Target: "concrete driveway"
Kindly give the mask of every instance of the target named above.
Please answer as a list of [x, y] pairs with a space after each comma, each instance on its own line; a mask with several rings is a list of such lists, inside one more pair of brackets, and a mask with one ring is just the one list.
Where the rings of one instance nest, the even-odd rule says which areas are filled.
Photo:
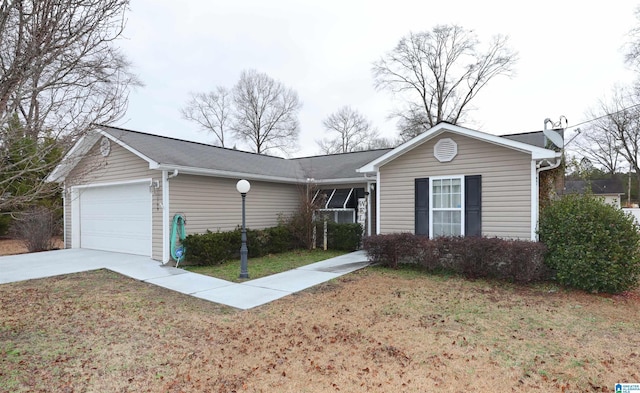
[[100, 269], [108, 269], [140, 281], [146, 282], [192, 296], [241, 309], [249, 309], [269, 302], [365, 267], [370, 263], [362, 250], [305, 266], [285, 272], [241, 283], [235, 283], [163, 265], [147, 257], [102, 251], [79, 249], [69, 249], [37, 253], [0, 257], [0, 284]]

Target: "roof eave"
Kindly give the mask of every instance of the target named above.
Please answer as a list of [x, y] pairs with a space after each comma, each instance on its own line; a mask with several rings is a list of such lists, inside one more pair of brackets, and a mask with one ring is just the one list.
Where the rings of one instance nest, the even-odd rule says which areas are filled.
[[346, 178], [324, 179], [314, 179], [313, 183], [316, 184], [344, 184], [361, 183], [365, 183], [373, 179], [371, 179], [364, 176], [360, 176], [362, 177]]
[[152, 167], [160, 165], [156, 161], [150, 158], [121, 140], [117, 138], [110, 133], [101, 129], [98, 129], [98, 133], [107, 138], [138, 157], [149, 163], [150, 170], [154, 168]]
[[69, 174], [86, 154], [90, 151], [99, 138], [99, 136], [95, 133], [89, 133], [82, 136], [65, 155], [51, 173], [46, 177], [46, 182], [55, 182], [60, 183], [64, 182]]
[[177, 170], [179, 173], [186, 174], [221, 177], [224, 178], [243, 179], [279, 183], [296, 184], [305, 183], [305, 179], [273, 176], [242, 172], [229, 171], [201, 168], [167, 164], [158, 164], [150, 167], [150, 169], [172, 171]]
[[91, 131], [81, 137], [49, 175], [46, 179], [47, 182], [56, 182], [60, 183], [64, 182], [69, 174], [86, 155], [102, 136], [107, 138], [125, 149], [139, 157], [148, 163], [150, 169], [158, 165], [155, 161], [151, 159], [102, 129], [99, 128], [94, 131]]

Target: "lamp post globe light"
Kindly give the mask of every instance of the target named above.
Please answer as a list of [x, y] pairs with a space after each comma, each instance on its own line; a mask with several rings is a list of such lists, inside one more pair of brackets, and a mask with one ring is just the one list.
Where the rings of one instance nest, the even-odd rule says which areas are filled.
[[241, 258], [241, 269], [240, 273], [239, 278], [249, 278], [247, 262], [248, 249], [246, 244], [247, 238], [246, 234], [245, 215], [245, 203], [246, 195], [250, 189], [250, 184], [247, 180], [243, 179], [237, 182], [236, 187], [237, 191], [241, 194], [242, 198], [242, 219], [241, 242], [240, 256]]

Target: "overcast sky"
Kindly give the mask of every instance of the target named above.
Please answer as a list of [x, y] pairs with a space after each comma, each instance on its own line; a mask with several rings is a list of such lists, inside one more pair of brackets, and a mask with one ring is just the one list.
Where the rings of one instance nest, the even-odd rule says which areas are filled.
[[297, 91], [303, 104], [300, 116], [301, 129], [298, 156], [314, 155], [320, 153], [315, 141], [323, 137], [322, 119], [342, 106], [350, 105], [370, 119], [383, 136], [394, 137], [397, 133], [395, 121], [388, 119], [388, 113], [400, 104], [390, 93], [374, 90], [371, 64], [394, 47], [402, 36], [411, 31], [426, 31], [439, 24], [457, 24], [476, 31], [481, 41], [486, 43], [493, 34], [509, 35], [512, 47], [520, 53], [514, 78], [496, 78], [477, 96], [469, 121], [461, 125], [498, 135], [509, 133], [542, 130], [545, 117], [556, 120], [563, 114], [572, 126], [586, 120], [585, 112], [610, 91], [615, 83], [629, 84], [635, 77], [624, 65], [622, 47], [627, 40], [626, 33], [638, 23], [634, 16], [637, 1], [621, 0], [583, 3], [563, 0], [526, 2], [485, 0], [409, 1], [324, 0], [320, 1], [252, 0], [215, 1], [197, 0], [132, 0], [122, 47], [145, 85], [131, 93], [128, 113], [117, 125], [139, 131], [208, 143], [215, 139], [181, 117], [179, 110], [187, 101], [189, 92], [206, 92], [220, 85], [232, 88], [243, 69], [254, 69], [267, 74]]

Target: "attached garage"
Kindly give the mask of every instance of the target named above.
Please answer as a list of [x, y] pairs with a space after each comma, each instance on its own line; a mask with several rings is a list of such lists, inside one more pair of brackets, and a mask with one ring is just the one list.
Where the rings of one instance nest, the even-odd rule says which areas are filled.
[[78, 187], [74, 188], [72, 204], [78, 208], [71, 208], [74, 215], [73, 220], [77, 224], [73, 225], [72, 236], [77, 247], [82, 248], [151, 256], [152, 240], [152, 201], [148, 179], [148, 181], [114, 185]]
[[357, 211], [358, 203], [366, 207], [365, 191], [373, 181], [355, 172], [357, 168], [384, 154], [388, 149], [294, 159], [285, 159], [105, 126], [99, 126], [96, 130], [88, 133], [75, 144], [47, 180], [60, 183], [63, 189], [65, 248], [83, 248], [142, 255], [167, 264], [171, 259], [170, 245], [172, 219], [177, 212], [187, 219], [187, 234], [232, 230], [241, 222], [242, 215], [240, 198], [235, 186], [239, 178], [251, 181], [251, 191], [247, 197], [246, 217], [249, 228], [258, 229], [277, 225], [280, 217], [294, 214], [300, 202], [300, 192], [314, 182], [332, 191], [333, 196], [328, 207], [334, 215], [345, 215], [352, 222]]

